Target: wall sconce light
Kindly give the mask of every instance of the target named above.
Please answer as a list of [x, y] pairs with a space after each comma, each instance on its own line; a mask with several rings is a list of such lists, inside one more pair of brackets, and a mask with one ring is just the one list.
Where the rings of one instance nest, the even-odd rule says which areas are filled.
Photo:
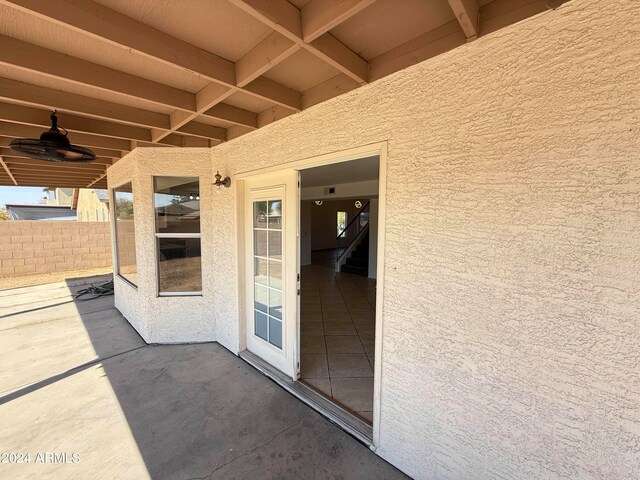
[[315, 203], [317, 206], [321, 206], [323, 203], [323, 201], [321, 200], [316, 200]]
[[220, 191], [220, 187], [225, 186], [223, 187], [229, 188], [231, 184], [231, 180], [229, 177], [225, 177], [223, 180], [222, 177], [219, 173], [219, 171], [218, 170], [215, 176], [215, 180], [214, 184]]

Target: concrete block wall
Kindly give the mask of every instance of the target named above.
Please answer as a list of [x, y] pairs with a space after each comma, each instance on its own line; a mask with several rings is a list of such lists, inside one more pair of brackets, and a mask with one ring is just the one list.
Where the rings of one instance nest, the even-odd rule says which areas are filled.
[[0, 223], [0, 277], [31, 275], [90, 268], [109, 267], [112, 263], [110, 224], [101, 222], [37, 221], [9, 221]]

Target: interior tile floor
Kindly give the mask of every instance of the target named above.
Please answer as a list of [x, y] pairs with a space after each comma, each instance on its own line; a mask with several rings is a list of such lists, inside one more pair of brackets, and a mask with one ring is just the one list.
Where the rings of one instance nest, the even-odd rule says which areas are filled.
[[333, 401], [371, 424], [372, 420], [375, 319], [375, 281], [365, 277], [344, 273], [335, 273], [332, 268], [321, 265], [302, 266], [301, 284], [301, 380]]

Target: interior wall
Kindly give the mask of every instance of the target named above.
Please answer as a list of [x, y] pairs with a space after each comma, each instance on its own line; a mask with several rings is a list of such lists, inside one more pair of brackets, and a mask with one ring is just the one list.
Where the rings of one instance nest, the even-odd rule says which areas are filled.
[[[637, 360], [640, 354], [640, 214], [639, 118], [640, 2], [583, 0], [573, 1], [336, 98], [212, 149], [212, 167], [234, 177], [237, 173], [383, 141], [388, 141], [385, 234], [385, 282], [379, 289], [383, 296], [382, 373], [379, 454], [415, 478], [517, 479], [569, 477], [591, 479], [640, 478], [640, 383]], [[218, 341], [235, 351], [239, 344], [236, 306], [224, 299], [236, 298], [237, 277], [228, 277], [216, 295], [228, 307], [217, 327]], [[216, 239], [216, 250], [227, 257], [222, 272], [237, 272], [234, 217], [222, 213], [234, 227]], [[216, 212], [233, 212], [236, 207], [231, 196], [213, 198]]]
[[378, 234], [379, 220], [378, 221], [379, 213], [379, 202], [378, 198], [372, 198], [370, 201], [369, 230], [369, 249], [368, 278], [377, 279]]
[[301, 202], [300, 219], [300, 263], [302, 266], [311, 264], [311, 218], [313, 202]]
[[311, 248], [312, 251], [336, 248], [337, 226], [337, 211], [343, 211], [347, 212], [347, 223], [352, 220], [359, 210], [355, 205], [355, 200], [360, 200], [363, 205], [369, 200], [363, 197], [358, 199], [326, 200], [321, 205], [317, 205], [313, 202], [302, 202], [311, 204], [310, 226]]
[[[378, 195], [379, 187], [379, 182], [376, 180], [369, 181], [354, 182], [331, 185], [327, 185], [335, 188], [335, 192], [332, 194], [325, 192], [326, 186], [310, 187], [303, 187], [301, 190], [301, 200], [325, 200], [344, 198], [350, 198], [361, 197], [370, 198]], [[304, 170], [302, 170], [302, 175], [304, 178]]]

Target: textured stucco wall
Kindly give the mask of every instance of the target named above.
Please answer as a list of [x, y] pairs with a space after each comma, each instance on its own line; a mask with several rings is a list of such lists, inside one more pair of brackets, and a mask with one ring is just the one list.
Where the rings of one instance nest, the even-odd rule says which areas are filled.
[[[382, 397], [379, 454], [416, 478], [479, 479], [583, 478], [600, 479], [640, 479], [640, 287], [640, 2], [631, 0], [610, 1], [578, 0], [527, 20], [213, 149], [211, 166], [233, 176], [237, 173], [388, 139]], [[217, 339], [234, 351], [239, 344], [236, 305], [234, 196], [226, 192], [213, 200], [219, 224], [215, 226], [216, 261], [226, 274], [217, 284]]]
[[[380, 440], [377, 453], [418, 479], [525, 479], [538, 478], [625, 479], [640, 478], [640, 121], [640, 1], [575, 0], [552, 12], [547, 12], [210, 150], [213, 169], [229, 175], [380, 141], [388, 140], [385, 265]], [[203, 252], [216, 271], [205, 279], [205, 306], [215, 306], [214, 338], [234, 352], [239, 349], [235, 191], [233, 187], [210, 197], [215, 217], [203, 231]], [[173, 159], [177, 171], [193, 157], [191, 150], [136, 150], [142, 164]], [[181, 338], [189, 333], [179, 320], [164, 320], [160, 338]], [[153, 315], [165, 315], [150, 293], [146, 293]], [[148, 226], [141, 225], [141, 245], [151, 246]], [[152, 263], [148, 253], [140, 253], [138, 263]]]
[[[202, 342], [215, 340], [215, 310], [213, 300], [213, 277], [219, 274], [212, 260], [215, 242], [212, 226], [213, 221], [210, 152], [209, 148], [192, 148], [186, 149], [160, 148], [149, 150], [143, 148], [135, 150], [109, 168], [108, 183], [111, 188], [132, 179], [133, 186], [135, 229], [137, 252], [138, 286], [137, 290], [116, 276], [116, 306], [138, 331], [148, 343]], [[199, 296], [157, 297], [156, 248], [153, 200], [153, 176], [197, 176], [200, 180], [203, 295]]]

